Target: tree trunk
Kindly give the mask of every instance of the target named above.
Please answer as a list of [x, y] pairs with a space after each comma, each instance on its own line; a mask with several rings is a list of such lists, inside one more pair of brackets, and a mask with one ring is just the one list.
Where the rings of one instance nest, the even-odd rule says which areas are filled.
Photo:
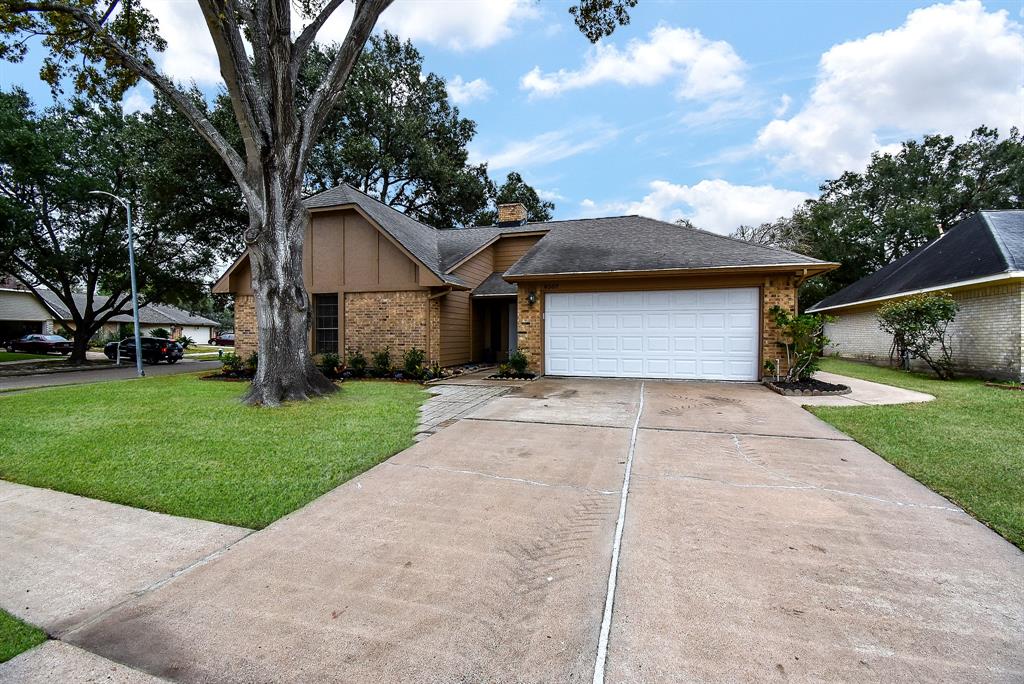
[[310, 301], [303, 283], [303, 247], [306, 218], [300, 191], [298, 187], [284, 192], [268, 192], [265, 217], [261, 225], [253, 226], [258, 237], [250, 243], [249, 250], [258, 337], [258, 367], [250, 389], [243, 401], [253, 405], [276, 406], [285, 401], [302, 400], [335, 392], [338, 387], [325, 377], [314, 364], [308, 342], [311, 319]]
[[84, 364], [87, 359], [86, 353], [88, 349], [90, 340], [94, 334], [93, 327], [79, 324], [74, 328], [72, 341], [73, 347], [69, 359], [69, 363], [74, 364]]

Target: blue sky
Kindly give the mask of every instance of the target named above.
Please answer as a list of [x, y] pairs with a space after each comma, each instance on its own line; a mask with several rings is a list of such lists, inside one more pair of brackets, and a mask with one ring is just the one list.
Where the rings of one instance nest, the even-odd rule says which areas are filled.
[[[669, 219], [686, 216], [702, 227], [722, 232], [780, 216], [844, 169], [860, 170], [872, 149], [889, 149], [902, 139], [938, 132], [963, 137], [976, 125], [1020, 126], [1024, 118], [1024, 43], [1020, 2], [676, 2], [640, 0], [629, 23], [595, 48], [576, 30], [566, 9], [570, 3], [526, 0], [399, 0], [382, 18], [381, 26], [413, 40], [424, 54], [426, 68], [448, 78], [451, 97], [479, 126], [472, 148], [474, 159], [488, 161], [496, 179], [514, 169], [556, 203], [557, 218], [634, 213]], [[181, 0], [147, 0], [160, 19], [171, 48], [158, 62], [176, 78], [194, 78], [207, 90], [217, 87], [216, 64], [194, 3]], [[1, 86], [20, 84], [42, 100], [48, 95], [36, 78], [36, 58], [23, 65], [2, 65]], [[342, 34], [347, 18], [343, 13], [326, 32], [328, 39]], [[150, 92], [144, 86], [129, 97], [143, 107]]]

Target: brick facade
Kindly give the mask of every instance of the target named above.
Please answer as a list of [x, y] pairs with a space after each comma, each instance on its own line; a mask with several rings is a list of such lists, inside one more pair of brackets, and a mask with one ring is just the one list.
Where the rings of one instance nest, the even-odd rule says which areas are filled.
[[[953, 356], [956, 367], [960, 372], [989, 377], [1024, 381], [1022, 328], [1024, 324], [1024, 284], [1019, 282], [951, 292], [961, 308], [949, 329], [953, 347]], [[834, 343], [827, 351], [843, 357], [888, 364], [892, 338], [879, 329], [876, 316], [877, 305], [835, 314], [837, 321], [826, 325], [825, 335]], [[916, 366], [927, 368], [923, 362], [915, 361]]]
[[239, 295], [235, 297], [234, 321], [235, 346], [233, 352], [244, 358], [257, 351], [257, 328], [254, 297], [250, 295]]
[[[518, 286], [517, 306], [518, 322], [518, 347], [527, 357], [531, 371], [538, 373], [543, 373], [544, 343], [543, 318], [544, 306], [544, 287], [524, 284]], [[778, 305], [792, 312], [796, 310], [797, 302], [797, 292], [794, 280], [791, 276], [777, 276], [766, 279], [761, 287], [761, 329], [762, 361], [779, 359], [780, 372], [788, 371], [784, 349], [777, 344], [782, 337], [779, 331], [766, 313], [771, 307]], [[531, 305], [528, 301], [528, 296], [531, 291], [536, 293], [537, 301]], [[685, 289], [684, 285], [677, 289]]]
[[435, 297], [428, 300], [428, 321], [429, 339], [426, 348], [428, 365], [436, 362], [440, 364], [441, 352], [441, 298]]
[[[543, 291], [538, 288], [519, 283], [517, 295], [517, 347], [526, 356], [529, 369], [536, 373], [543, 373], [544, 336], [543, 329], [543, 310], [544, 300]], [[535, 303], [530, 304], [527, 297], [531, 291], [536, 291], [537, 299]]]
[[430, 324], [439, 322], [439, 311], [435, 300], [430, 300], [428, 290], [418, 291], [370, 292], [349, 292], [344, 295], [344, 342], [346, 355], [358, 350], [368, 357], [374, 352], [389, 348], [394, 363], [400, 363], [402, 355], [413, 347], [428, 351], [428, 363], [438, 358], [439, 343], [435, 327]]
[[788, 276], [777, 276], [766, 279], [761, 288], [761, 355], [762, 365], [761, 374], [768, 375], [764, 368], [764, 363], [769, 362], [777, 365], [777, 373], [782, 374], [788, 372], [789, 368], [787, 363], [785, 349], [781, 344], [783, 336], [780, 330], [774, 323], [768, 312], [773, 306], [778, 306], [792, 313], [796, 311], [797, 305], [797, 290], [792, 277]]

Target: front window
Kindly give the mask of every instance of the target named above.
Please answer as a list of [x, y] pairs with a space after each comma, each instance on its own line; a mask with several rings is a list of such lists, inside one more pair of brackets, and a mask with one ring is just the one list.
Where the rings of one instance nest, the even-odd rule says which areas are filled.
[[339, 346], [339, 324], [338, 294], [314, 294], [315, 320], [314, 353], [318, 354], [327, 353], [337, 353]]

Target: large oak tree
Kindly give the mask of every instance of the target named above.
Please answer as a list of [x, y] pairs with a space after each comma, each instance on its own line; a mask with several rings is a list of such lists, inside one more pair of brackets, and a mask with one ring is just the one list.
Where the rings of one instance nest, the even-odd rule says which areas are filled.
[[[241, 138], [241, 148], [235, 148], [187, 92], [158, 70], [149, 53], [164, 47], [155, 18], [135, 0], [1, 0], [0, 5], [0, 56], [17, 59], [24, 54], [29, 37], [41, 35], [50, 53], [42, 75], [55, 84], [70, 75], [80, 90], [111, 89], [115, 95], [142, 77], [173, 104], [223, 160], [241, 192], [249, 215], [244, 235], [253, 275], [260, 363], [246, 401], [268, 405], [333, 392], [336, 388], [317, 370], [306, 344], [310, 315], [309, 298], [302, 281], [302, 255], [305, 212], [302, 203], [302, 189], [310, 157], [321, 132], [344, 96], [349, 77], [380, 15], [393, 0], [356, 0], [349, 29], [318, 85], [307, 95], [300, 94], [299, 74], [322, 26], [346, 0], [301, 0], [305, 26], [293, 26], [290, 0], [198, 0], [214, 45]], [[637, 0], [580, 0], [572, 10], [578, 26], [594, 42], [628, 20], [627, 8]]]

